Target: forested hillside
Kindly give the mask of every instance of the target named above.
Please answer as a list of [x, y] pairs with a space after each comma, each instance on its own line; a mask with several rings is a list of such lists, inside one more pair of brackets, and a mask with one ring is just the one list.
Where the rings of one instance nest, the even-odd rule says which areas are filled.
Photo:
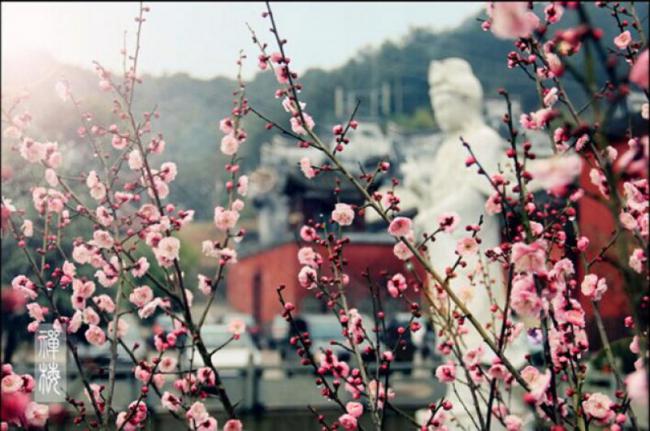
[[[341, 67], [333, 70], [310, 69], [303, 75], [304, 97], [318, 124], [328, 130], [335, 120], [334, 109], [335, 89], [340, 86], [346, 94], [353, 92], [361, 97], [367, 114], [367, 95], [370, 90], [380, 90], [383, 84], [389, 86], [391, 94], [389, 114], [380, 116], [380, 120], [393, 120], [406, 127], [433, 126], [428, 94], [427, 71], [431, 60], [455, 56], [468, 60], [482, 83], [486, 95], [495, 97], [497, 88], [504, 87], [521, 100], [524, 109], [533, 109], [537, 96], [525, 85], [528, 78], [520, 71], [505, 69], [505, 58], [511, 47], [509, 42], [486, 36], [474, 16], [452, 31], [438, 32], [423, 28], [414, 28], [399, 41], [386, 41], [371, 49], [363, 50]], [[184, 73], [167, 76], [144, 76], [144, 84], [139, 87], [139, 110], [151, 110], [156, 106], [162, 116], [155, 129], [163, 133], [171, 158], [178, 162], [180, 173], [172, 189], [172, 199], [197, 210], [197, 218], [209, 218], [214, 207], [216, 174], [223, 164], [219, 161], [217, 124], [231, 108], [231, 94], [236, 85], [233, 79], [219, 77], [209, 80], [198, 80]], [[27, 88], [32, 97], [27, 104], [41, 132], [39, 139], [66, 142], [77, 142], [76, 130], [79, 126], [79, 120], [71, 106], [63, 104], [55, 95], [54, 84], [62, 78], [68, 79], [74, 93], [95, 95], [83, 102], [89, 111], [100, 112], [99, 105], [106, 114], [105, 121], [109, 121], [110, 96], [99, 91], [92, 65], [85, 69], [63, 65], [44, 57], [30, 58], [12, 63], [3, 70], [2, 96], [9, 96]], [[259, 72], [247, 86], [251, 105], [275, 119], [284, 118], [279, 105], [273, 97], [273, 75]], [[269, 136], [261, 122], [251, 116], [247, 121], [249, 133], [244, 163], [248, 170], [257, 164], [259, 144]], [[250, 58], [245, 67], [256, 68], [256, 47], [244, 47]], [[617, 33], [608, 20], [604, 38], [608, 41]], [[3, 166], [11, 163], [11, 157], [6, 155]], [[647, 7], [641, 11], [647, 25]], [[594, 22], [601, 22], [604, 16], [594, 16]], [[102, 56], [114, 53], [97, 53]], [[563, 25], [571, 25], [568, 19]], [[291, 52], [290, 42], [286, 49]]]

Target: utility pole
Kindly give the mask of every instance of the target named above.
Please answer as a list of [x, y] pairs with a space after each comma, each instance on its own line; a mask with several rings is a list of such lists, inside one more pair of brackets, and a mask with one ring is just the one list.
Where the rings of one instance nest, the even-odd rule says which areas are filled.
[[348, 104], [348, 111], [345, 115], [351, 115], [355, 107], [356, 103], [356, 92], [354, 91], [348, 91], [347, 96], [348, 96], [347, 100]]
[[399, 78], [396, 80], [395, 91], [396, 95], [395, 96], [396, 109], [395, 109], [397, 113], [401, 114], [403, 111], [403, 90], [401, 81]]
[[379, 92], [375, 89], [374, 88], [370, 90], [370, 101], [369, 105], [370, 109], [370, 114], [372, 118], [377, 118], [378, 116], [378, 107]]
[[390, 113], [391, 105], [391, 95], [390, 86], [388, 82], [383, 82], [381, 90], [382, 94], [382, 114], [387, 117]]
[[334, 101], [334, 106], [335, 116], [337, 119], [341, 119], [345, 116], [344, 89], [340, 85], [335, 88]]

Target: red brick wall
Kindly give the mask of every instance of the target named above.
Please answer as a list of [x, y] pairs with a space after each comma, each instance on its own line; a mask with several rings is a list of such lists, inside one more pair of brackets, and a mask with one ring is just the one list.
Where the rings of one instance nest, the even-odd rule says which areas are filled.
[[253, 288], [255, 275], [259, 272], [261, 279], [261, 293], [260, 297], [261, 307], [261, 323], [265, 323], [272, 319], [274, 315], [282, 311], [275, 289], [282, 284], [286, 284], [285, 298], [289, 301], [296, 301], [295, 294], [297, 290], [297, 274], [300, 268], [296, 256], [296, 244], [287, 243], [243, 258], [229, 269], [227, 281], [227, 295], [229, 303], [237, 310], [247, 313], [253, 313]]
[[[587, 236], [590, 240], [590, 245], [587, 251], [586, 256], [588, 261], [594, 258], [599, 251], [610, 241], [615, 228], [614, 221], [609, 209], [595, 199], [586, 196], [580, 201], [579, 210], [579, 224], [582, 235]], [[627, 299], [623, 290], [623, 282], [620, 272], [610, 264], [605, 262], [600, 262], [592, 266], [590, 271], [607, 280], [608, 289], [601, 302], [601, 314], [605, 317], [617, 317], [626, 310]], [[590, 192], [599, 193], [595, 186], [591, 185], [588, 172], [590, 168], [587, 166], [581, 177], [582, 186]], [[590, 317], [591, 315], [591, 306], [589, 300], [582, 303]], [[580, 276], [584, 275], [584, 268], [580, 267]], [[611, 251], [607, 255], [616, 256]]]
[[[628, 299], [624, 289], [624, 282], [621, 273], [612, 265], [606, 262], [600, 262], [591, 266], [590, 272], [606, 279], [608, 288], [600, 303], [600, 309], [609, 337], [613, 340], [630, 335], [623, 325], [623, 318], [629, 314]], [[591, 261], [609, 242], [615, 229], [615, 224], [610, 209], [602, 203], [586, 194], [579, 202], [579, 224], [582, 235], [587, 236], [590, 240], [590, 245], [586, 253], [587, 260]], [[601, 344], [594, 321], [591, 302], [580, 295], [580, 299], [589, 321], [588, 330], [592, 347], [595, 348]], [[600, 196], [600, 192], [591, 182], [589, 175], [591, 168], [589, 164], [585, 163], [580, 178], [580, 185], [589, 193]], [[614, 145], [621, 155], [628, 149], [627, 142]], [[605, 255], [618, 260], [616, 248], [612, 247]], [[580, 279], [585, 275], [583, 265], [577, 265]]]
[[[291, 301], [299, 308], [304, 297], [312, 294], [297, 284], [297, 275], [301, 267], [297, 259], [298, 246], [294, 243], [288, 243], [241, 258], [238, 264], [232, 266], [229, 270], [227, 282], [227, 295], [229, 303], [239, 311], [253, 314], [254, 308], [253, 289], [255, 274], [259, 272], [261, 284], [260, 306], [260, 324], [268, 323], [277, 314], [281, 312], [276, 290], [280, 285], [285, 285], [284, 296], [287, 301]], [[394, 257], [391, 244], [356, 244], [345, 245], [344, 256], [348, 261], [345, 271], [350, 277], [349, 297], [353, 305], [369, 295], [361, 274], [368, 268], [374, 279], [378, 279], [381, 271], [386, 271], [391, 274], [405, 271], [403, 263]], [[317, 251], [326, 258], [326, 252], [322, 249]]]

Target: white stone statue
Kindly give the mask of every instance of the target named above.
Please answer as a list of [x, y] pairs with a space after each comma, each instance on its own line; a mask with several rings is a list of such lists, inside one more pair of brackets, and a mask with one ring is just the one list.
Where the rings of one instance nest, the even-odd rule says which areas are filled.
[[[488, 173], [497, 173], [498, 165], [505, 166], [508, 162], [505, 154], [506, 142], [484, 122], [482, 114], [483, 91], [468, 62], [459, 58], [450, 58], [431, 62], [429, 71], [430, 96], [436, 121], [445, 136], [433, 160], [407, 165], [405, 185], [418, 182], [416, 192], [420, 196], [415, 224], [419, 234], [436, 230], [440, 213], [456, 212], [462, 220], [453, 233], [441, 233], [436, 236], [436, 240], [428, 245], [430, 261], [435, 270], [444, 277], [446, 267], [451, 267], [457, 258], [455, 252], [458, 239], [470, 236], [463, 227], [470, 224], [477, 224], [481, 215], [485, 213], [485, 202], [493, 190], [485, 177], [477, 174], [475, 166], [468, 168], [464, 164], [469, 154], [461, 143], [461, 137], [470, 144], [477, 158]], [[484, 325], [493, 321], [494, 315], [490, 310], [490, 300], [481, 279], [480, 285], [471, 285], [469, 277], [478, 265], [478, 254], [468, 260], [467, 268], [457, 268], [458, 276], [450, 281], [450, 286], [465, 303], [474, 316]], [[489, 248], [493, 248], [501, 242], [498, 216], [484, 216], [483, 225], [479, 235], [481, 239], [480, 253], [489, 277], [493, 282], [492, 295], [501, 308], [505, 303], [505, 289], [502, 271], [498, 265], [488, 265], [483, 253]], [[517, 366], [523, 365], [526, 351], [525, 333], [506, 352], [507, 357]], [[454, 404], [453, 414], [464, 426], [470, 423], [462, 406], [452, 391], [448, 391], [447, 396]], [[471, 348], [481, 345], [482, 339], [469, 322], [465, 322], [470, 332], [463, 336], [465, 344]], [[464, 385], [456, 385], [463, 401], [471, 400], [471, 396]], [[485, 352], [483, 363], [489, 363], [493, 355], [488, 346], [484, 344]], [[459, 367], [459, 375], [462, 380], [466, 380]], [[419, 181], [410, 181], [408, 176], [412, 176]], [[498, 320], [497, 329], [502, 326]], [[417, 171], [426, 168], [426, 172]]]

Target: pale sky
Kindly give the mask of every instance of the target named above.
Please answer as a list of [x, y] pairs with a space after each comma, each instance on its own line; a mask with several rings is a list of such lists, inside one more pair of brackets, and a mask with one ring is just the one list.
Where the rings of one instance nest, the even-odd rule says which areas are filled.
[[[362, 48], [381, 44], [386, 39], [397, 41], [413, 26], [426, 26], [436, 30], [452, 28], [484, 6], [483, 2], [465, 3], [379, 2], [375, 3], [345, 2], [283, 2], [271, 4], [282, 36], [288, 39], [287, 50], [299, 72], [311, 67], [331, 68], [343, 64]], [[264, 40], [271, 42], [268, 21], [260, 16], [265, 7], [263, 2], [233, 3], [152, 2], [144, 25], [140, 72], [155, 74], [185, 72], [197, 78], [211, 78], [219, 75], [233, 77], [236, 71], [235, 61], [241, 47], [249, 56], [246, 77], [255, 73], [257, 49], [253, 46], [245, 22], [249, 23]], [[34, 55], [39, 52], [46, 52], [61, 62], [91, 68], [94, 59], [110, 69], [121, 70], [120, 52], [124, 30], [134, 37], [138, 4], [134, 2], [15, 2], [2, 2], [2, 64], [18, 55]]]

